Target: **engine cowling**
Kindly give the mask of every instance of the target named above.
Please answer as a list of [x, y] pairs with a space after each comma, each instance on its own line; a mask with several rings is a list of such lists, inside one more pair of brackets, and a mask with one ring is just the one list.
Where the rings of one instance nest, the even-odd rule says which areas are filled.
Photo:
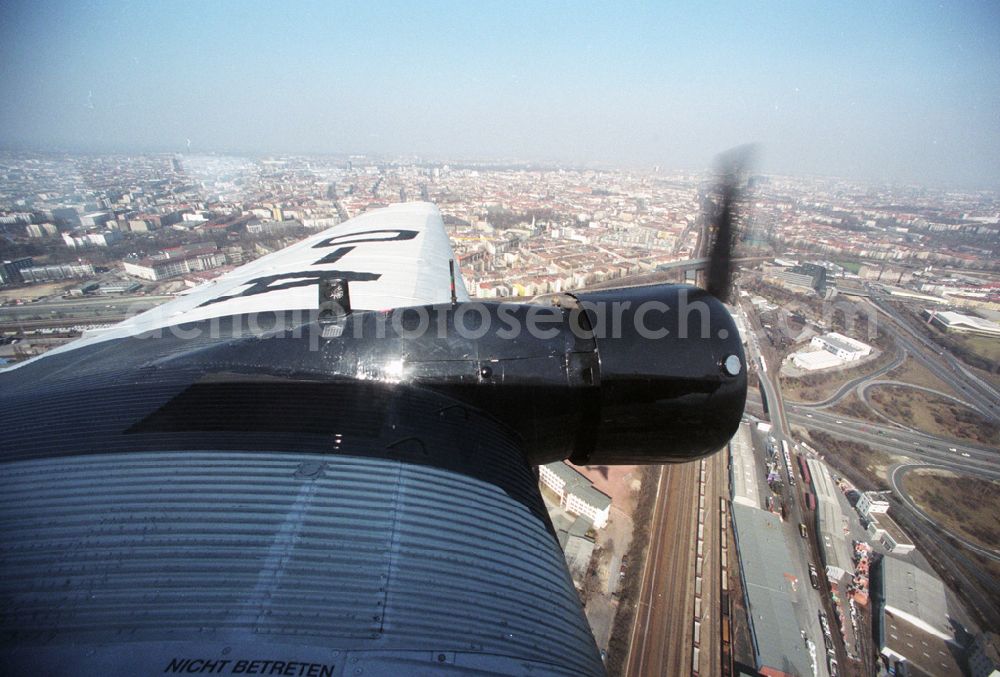
[[380, 341], [348, 339], [337, 365], [349, 373], [416, 387], [432, 388], [492, 414], [519, 432], [531, 462], [544, 463], [567, 458], [578, 464], [617, 464], [678, 462], [694, 459], [720, 449], [734, 434], [743, 412], [747, 383], [744, 353], [733, 319], [723, 304], [702, 289], [685, 285], [660, 285], [552, 297], [553, 304], [469, 303], [394, 310], [386, 317], [365, 313], [357, 337], [379, 335], [375, 322], [382, 322]]
[[600, 366], [600, 392], [599, 415], [592, 446], [575, 450], [570, 459], [576, 464], [660, 463], [690, 460], [713, 452], [725, 445], [737, 429], [744, 410], [747, 385], [745, 358], [741, 340], [733, 319], [723, 304], [704, 290], [686, 285], [660, 285], [577, 295], [582, 307], [593, 309], [594, 335]]

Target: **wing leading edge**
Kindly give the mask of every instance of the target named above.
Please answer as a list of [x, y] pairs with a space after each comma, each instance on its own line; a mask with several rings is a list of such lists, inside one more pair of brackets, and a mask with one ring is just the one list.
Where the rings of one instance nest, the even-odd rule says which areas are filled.
[[[331, 340], [318, 350], [291, 330], [269, 342], [243, 328], [186, 339], [172, 332], [146, 338], [142, 333], [166, 324], [232, 322], [245, 313], [317, 309], [316, 271], [367, 272], [379, 265], [380, 278], [351, 284], [354, 308], [450, 301], [449, 249], [438, 211], [429, 205], [407, 206], [361, 217], [240, 269], [152, 313], [0, 373], [0, 665], [11, 674], [262, 674], [305, 675], [493, 674], [600, 675], [604, 669], [545, 510], [521, 437], [495, 417], [446, 392], [419, 384], [359, 380], [331, 372], [340, 343]], [[278, 275], [262, 292], [256, 278]]]
[[[451, 298], [451, 278], [449, 263], [454, 257], [440, 211], [431, 203], [411, 202], [398, 204], [365, 213], [256, 260], [194, 289], [185, 295], [135, 316], [108, 329], [89, 332], [81, 339], [50, 351], [36, 359], [99, 342], [153, 332], [169, 326], [221, 317], [300, 310], [317, 310], [319, 303], [319, 282], [324, 279], [340, 278], [348, 281], [353, 309], [380, 310], [449, 302]], [[469, 296], [455, 261], [456, 296], [458, 301], [467, 301]]]

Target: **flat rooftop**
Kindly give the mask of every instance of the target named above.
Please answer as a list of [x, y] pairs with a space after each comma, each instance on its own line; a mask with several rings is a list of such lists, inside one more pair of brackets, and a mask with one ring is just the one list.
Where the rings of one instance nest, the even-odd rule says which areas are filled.
[[936, 313], [936, 318], [942, 323], [950, 328], [967, 328], [986, 333], [1000, 334], [1000, 326], [995, 322], [974, 316], [952, 311], [944, 311]]
[[589, 505], [593, 506], [599, 510], [603, 510], [610, 506], [612, 501], [611, 497], [597, 489], [588, 478], [562, 461], [558, 461], [545, 465], [549, 469], [565, 482], [565, 492], [573, 493]]
[[840, 490], [835, 484], [826, 464], [814, 459], [807, 459], [816, 495], [816, 526], [819, 538], [819, 544], [825, 567], [839, 569], [848, 574], [853, 573], [853, 564], [850, 545], [845, 531], [848, 527], [848, 521], [841, 504]]
[[813, 487], [817, 500], [832, 499], [837, 501], [837, 496], [840, 492], [832, 477], [826, 464], [816, 459], [810, 459], [806, 460], [810, 470]]
[[796, 621], [793, 603], [793, 593], [789, 576], [794, 570], [780, 518], [766, 511], [735, 503], [732, 506], [741, 572], [749, 605], [748, 615], [751, 623], [758, 670], [767, 667], [779, 669], [789, 674], [811, 675], [811, 661], [801, 637], [801, 630]]
[[862, 351], [870, 349], [870, 346], [860, 341], [836, 332], [830, 332], [820, 337], [830, 345], [845, 351]]
[[751, 507], [762, 508], [758, 481], [758, 474], [753, 450], [752, 439], [749, 424], [744, 423], [740, 425], [730, 444], [731, 455], [732, 493], [733, 502]]
[[963, 674], [955, 657], [954, 635], [947, 612], [946, 592], [943, 582], [934, 575], [905, 560], [890, 555], [883, 557], [878, 574], [878, 621], [881, 653], [896, 660], [904, 660], [923, 673], [934, 675]]
[[955, 648], [948, 642], [935, 635], [925, 632], [905, 619], [891, 616], [887, 614], [885, 618], [885, 631], [883, 645], [880, 649], [882, 653], [902, 658], [923, 673], [930, 675], [960, 675], [965, 673], [953, 652]]
[[924, 631], [935, 635], [942, 639], [951, 639], [953, 634], [949, 621], [944, 583], [940, 579], [909, 562], [889, 555], [882, 559], [882, 575], [885, 611], [897, 617], [904, 618]]
[[830, 352], [822, 349], [811, 351], [800, 351], [792, 355], [793, 364], [801, 369], [815, 370], [843, 365], [845, 360]]
[[883, 529], [886, 533], [890, 535], [895, 542], [900, 545], [913, 545], [912, 541], [909, 537], [895, 521], [885, 512], [874, 517], [879, 527]]

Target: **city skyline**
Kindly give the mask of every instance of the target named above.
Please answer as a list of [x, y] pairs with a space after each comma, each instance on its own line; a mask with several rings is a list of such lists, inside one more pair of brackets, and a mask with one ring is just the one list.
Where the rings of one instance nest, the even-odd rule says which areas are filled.
[[997, 10], [985, 3], [966, 3], [958, 8], [909, 3], [838, 7], [750, 7], [725, 3], [708, 8], [488, 5], [435, 4], [415, 10], [392, 2], [364, 8], [298, 3], [286, 14], [260, 4], [156, 4], [141, 8], [106, 2], [93, 7], [13, 2], [5, 5], [0, 51], [8, 67], [0, 78], [7, 96], [0, 106], [0, 148], [105, 152], [365, 153], [384, 156], [415, 155], [432, 160], [508, 159], [577, 166], [707, 168], [718, 151], [747, 142], [759, 144], [758, 171], [774, 174], [836, 176], [852, 179], [983, 189], [1000, 187], [1000, 19]]
[[[997, 666], [990, 631], [1000, 626], [994, 591], [998, 568], [997, 351], [1000, 346], [1000, 288], [997, 284], [1000, 196], [983, 192], [886, 187], [803, 177], [757, 177], [737, 210], [735, 275], [729, 296], [716, 296], [700, 329], [683, 320], [715, 294], [672, 282], [698, 282], [707, 221], [716, 212], [704, 172], [604, 171], [377, 162], [367, 158], [287, 156], [256, 159], [203, 155], [84, 155], [0, 152], [0, 410], [5, 413], [4, 466], [40, 488], [5, 492], [25, 515], [12, 541], [39, 543], [18, 582], [35, 573], [36, 552], [61, 553], [69, 529], [89, 536], [130, 515], [124, 543], [107, 561], [144, 564], [131, 534], [140, 533], [184, 593], [150, 609], [155, 616], [188, 603], [206, 582], [160, 554], [183, 538], [202, 539], [216, 519], [159, 507], [135, 509], [135, 471], [123, 459], [149, 464], [144, 448], [114, 453], [154, 433], [153, 463], [173, 469], [204, 456], [159, 450], [177, 426], [188, 440], [268, 441], [277, 397], [291, 406], [277, 423], [298, 445], [283, 454], [324, 454], [322, 472], [334, 477], [373, 428], [406, 442], [408, 397], [369, 398], [371, 385], [404, 393], [439, 393], [434, 378], [463, 378], [460, 392], [519, 398], [488, 420], [508, 426], [504, 411], [534, 416], [534, 429], [563, 430], [575, 441], [592, 409], [558, 397], [564, 392], [601, 396], [601, 427], [615, 417], [599, 389], [640, 382], [642, 402], [628, 408], [631, 434], [603, 436], [577, 471], [548, 455], [525, 477], [556, 532], [539, 529], [553, 556], [526, 579], [554, 569], [583, 614], [545, 615], [550, 627], [577, 623], [580, 644], [599, 674], [735, 674], [734, 664], [832, 677], [909, 664], [933, 675], [956, 675], [967, 665]], [[257, 519], [265, 508], [250, 504], [239, 482], [262, 483], [244, 453], [222, 471], [219, 500], [207, 500], [203, 482], [154, 482], [159, 502], [166, 486], [183, 487], [163, 505], [209, 505]], [[39, 448], [111, 460], [106, 475], [131, 484], [71, 487], [74, 456], [46, 459], [60, 470], [42, 477], [17, 456]], [[733, 443], [699, 461], [658, 466], [661, 452], [723, 430], [715, 410], [732, 416]], [[145, 598], [160, 592], [92, 567], [109, 541], [89, 538], [101, 552], [84, 550], [82, 580]], [[269, 477], [278, 530], [305, 513], [287, 487], [295, 457]], [[226, 579], [255, 590], [277, 537], [267, 531], [237, 558], [250, 574]], [[469, 416], [420, 416], [418, 433], [455, 423], [442, 437], [462, 442], [477, 431], [478, 409], [461, 404]], [[362, 387], [338, 402], [392, 402], [393, 410], [372, 417], [329, 400], [320, 387]], [[128, 651], [156, 671], [175, 672], [222, 663]], [[68, 565], [60, 565], [51, 584], [86, 613], [94, 597], [64, 586]], [[431, 501], [461, 494], [441, 481], [464, 473], [436, 466], [426, 510]], [[921, 606], [898, 587], [879, 585], [878, 570], [919, 583]], [[303, 561], [289, 559], [282, 594], [301, 596]], [[313, 505], [302, 528], [324, 514], [331, 525], [358, 523], [350, 514]], [[369, 528], [361, 542], [337, 538], [338, 551], [373, 552]], [[650, 416], [648, 392], [661, 386], [671, 408]], [[48, 649], [16, 635], [17, 650], [33, 662]], [[356, 558], [325, 579], [356, 584]], [[65, 524], [50, 547], [48, 514], [53, 504]], [[464, 552], [478, 586], [483, 579], [480, 553]], [[31, 613], [18, 627], [41, 627], [54, 613]], [[364, 521], [386, 510], [407, 510], [407, 500], [367, 510]], [[303, 535], [326, 552], [329, 530]], [[188, 612], [200, 642], [209, 621]], [[221, 386], [228, 395], [206, 403], [201, 392]], [[223, 542], [234, 530], [226, 521], [210, 537]], [[578, 302], [598, 319], [577, 325]], [[38, 585], [13, 607], [31, 609]], [[492, 467], [477, 445], [474, 467]], [[70, 509], [52, 495], [81, 497]], [[719, 393], [736, 384], [738, 401]], [[514, 602], [531, 623], [531, 605]], [[553, 321], [567, 333], [553, 341]]]

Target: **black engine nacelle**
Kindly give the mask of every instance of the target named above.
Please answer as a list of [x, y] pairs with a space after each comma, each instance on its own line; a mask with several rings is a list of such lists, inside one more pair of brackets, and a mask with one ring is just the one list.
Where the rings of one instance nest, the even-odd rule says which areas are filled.
[[334, 343], [336, 369], [340, 374], [436, 390], [492, 414], [519, 432], [532, 464], [568, 458], [578, 464], [663, 463], [694, 459], [720, 449], [735, 432], [743, 412], [747, 383], [743, 346], [727, 308], [703, 290], [685, 285], [659, 285], [548, 297], [551, 304], [476, 302], [392, 310], [388, 313], [355, 313], [356, 327]]
[[746, 365], [742, 343], [733, 319], [723, 304], [702, 289], [685, 285], [663, 285], [578, 294], [579, 303], [591, 314], [600, 367], [599, 384], [599, 413], [592, 445], [574, 450], [570, 460], [578, 464], [616, 464], [673, 462], [693, 459], [713, 452], [724, 446], [736, 431], [743, 414], [747, 387]]

